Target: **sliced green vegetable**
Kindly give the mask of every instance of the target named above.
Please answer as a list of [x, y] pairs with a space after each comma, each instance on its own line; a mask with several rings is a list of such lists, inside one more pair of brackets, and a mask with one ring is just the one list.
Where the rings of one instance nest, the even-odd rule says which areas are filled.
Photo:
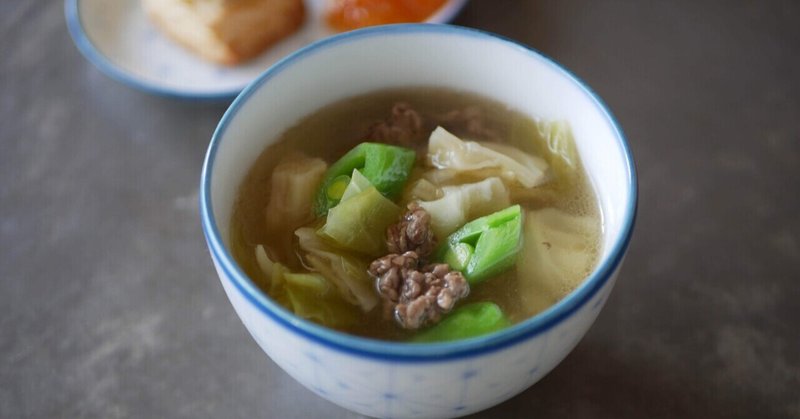
[[386, 228], [397, 220], [401, 213], [401, 209], [391, 201], [382, 195], [375, 187], [372, 186], [343, 201], [338, 205], [329, 210], [325, 225], [317, 232], [323, 237], [331, 240], [340, 247], [360, 253], [378, 257], [386, 253], [385, 236]]
[[447, 263], [454, 269], [460, 270], [471, 285], [478, 283], [502, 272], [512, 267], [522, 246], [522, 214], [520, 205], [515, 205], [505, 209], [477, 219], [470, 222], [449, 236], [445, 243], [437, 253], [438, 259]]
[[439, 323], [417, 334], [411, 341], [419, 343], [451, 341], [479, 336], [500, 330], [510, 326], [511, 322], [496, 304], [489, 302], [477, 302], [458, 308], [451, 313]]
[[[324, 216], [329, 209], [337, 205], [340, 200], [335, 193], [330, 194], [332, 184], [336, 183], [339, 176], [348, 175], [356, 168], [385, 196], [393, 199], [401, 192], [414, 164], [416, 154], [413, 150], [401, 147], [375, 143], [361, 143], [347, 153], [331, 166], [325, 174], [317, 193], [315, 203], [315, 215]], [[333, 192], [337, 191], [335, 186]]]
[[382, 193], [386, 196], [391, 198], [399, 195], [413, 167], [416, 156], [415, 150], [400, 147], [374, 143], [366, 143], [366, 158], [365, 165], [362, 172], [367, 179]]
[[480, 237], [467, 267], [468, 276], [474, 284], [494, 276], [514, 266], [517, 255], [522, 247], [522, 224], [520, 216], [499, 226], [488, 229]]
[[462, 271], [466, 271], [467, 265], [475, 250], [473, 246], [467, 243], [455, 243], [451, 246], [447, 246], [444, 254], [441, 259], [450, 266], [451, 269]]
[[521, 207], [517, 204], [504, 209], [476, 219], [467, 223], [455, 232], [448, 238], [448, 242], [452, 241], [455, 242], [469, 243], [475, 245], [483, 232], [495, 228], [520, 217], [521, 213]]
[[350, 177], [346, 175], [340, 175], [333, 179], [326, 191], [327, 198], [333, 200], [341, 200], [344, 193], [347, 187], [350, 182]]

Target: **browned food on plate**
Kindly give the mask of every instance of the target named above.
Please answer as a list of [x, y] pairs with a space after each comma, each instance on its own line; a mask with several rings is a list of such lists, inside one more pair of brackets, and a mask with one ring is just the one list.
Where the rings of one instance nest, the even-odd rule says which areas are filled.
[[271, 45], [296, 30], [302, 23], [305, 13], [303, 0], [142, 0], [143, 8], [152, 21], [164, 32], [176, 41], [207, 60], [226, 65], [234, 65], [255, 57]]

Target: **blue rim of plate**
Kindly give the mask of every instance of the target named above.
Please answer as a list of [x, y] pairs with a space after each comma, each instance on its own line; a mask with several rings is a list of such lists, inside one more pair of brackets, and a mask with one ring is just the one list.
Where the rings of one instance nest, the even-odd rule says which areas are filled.
[[96, 47], [86, 33], [80, 15], [80, 0], [65, 0], [65, 14], [68, 30], [76, 46], [83, 56], [103, 73], [111, 78], [128, 86], [154, 95], [188, 100], [207, 101], [221, 101], [233, 99], [242, 89], [237, 89], [215, 93], [192, 93], [177, 89], [164, 87], [157, 84], [145, 81], [120, 67], [112, 61]]
[[[83, 56], [103, 73], [115, 80], [133, 88], [155, 95], [186, 100], [207, 101], [224, 101], [233, 99], [242, 92], [246, 84], [241, 87], [215, 93], [206, 93], [188, 92], [180, 89], [164, 87], [155, 83], [143, 80], [117, 65], [95, 46], [86, 33], [80, 14], [80, 0], [65, 0], [65, 16], [68, 30], [76, 46]], [[451, 0], [442, 11], [436, 13], [430, 23], [446, 23], [455, 17], [461, 10], [468, 0]]]
[[[223, 116], [212, 137], [202, 170], [199, 201], [203, 231], [212, 254], [227, 278], [243, 296], [261, 312], [290, 331], [329, 348], [358, 356], [396, 362], [429, 362], [470, 357], [500, 350], [547, 331], [582, 307], [602, 288], [620, 264], [629, 246], [636, 218], [638, 197], [635, 167], [629, 147], [618, 122], [598, 95], [576, 76], [550, 58], [529, 47], [498, 35], [478, 30], [450, 25], [400, 24], [368, 28], [341, 34], [313, 43], [294, 52], [276, 63], [251, 82], [233, 102]], [[488, 335], [453, 342], [421, 344], [382, 341], [345, 334], [299, 318], [268, 298], [243, 272], [223, 245], [213, 214], [210, 186], [217, 150], [229, 124], [252, 94], [276, 75], [289, 68], [294, 62], [331, 47], [365, 38], [390, 34], [408, 35], [421, 33], [446, 34], [482, 38], [505, 44], [551, 66], [575, 83], [592, 100], [611, 126], [625, 159], [627, 178], [626, 186], [630, 199], [625, 210], [622, 229], [608, 256], [603, 259], [593, 273], [575, 290], [563, 299], [543, 312], [511, 327]]]

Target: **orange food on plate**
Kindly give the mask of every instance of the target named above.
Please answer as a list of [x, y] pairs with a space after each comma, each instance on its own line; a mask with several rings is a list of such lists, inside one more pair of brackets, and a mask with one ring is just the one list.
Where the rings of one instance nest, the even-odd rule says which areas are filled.
[[396, 23], [421, 22], [433, 15], [447, 0], [329, 0], [326, 12], [326, 20], [335, 30], [344, 31], [369, 26]]

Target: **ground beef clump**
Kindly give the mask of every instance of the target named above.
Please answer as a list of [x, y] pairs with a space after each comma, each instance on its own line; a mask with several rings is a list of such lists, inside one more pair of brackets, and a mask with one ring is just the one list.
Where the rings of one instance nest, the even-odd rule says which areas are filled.
[[391, 253], [375, 260], [369, 267], [368, 272], [377, 282], [377, 288], [386, 309], [395, 319], [400, 326], [407, 329], [417, 329], [425, 325], [438, 322], [444, 313], [451, 311], [456, 302], [469, 294], [469, 285], [460, 272], [450, 269], [449, 264], [425, 264], [424, 259], [433, 249], [435, 245], [434, 236], [430, 229], [430, 215], [423, 209], [413, 202], [400, 222], [387, 228], [387, 244]]
[[431, 218], [427, 211], [421, 207], [415, 202], [408, 204], [408, 211], [403, 216], [400, 222], [391, 226], [387, 230], [387, 247], [390, 253], [398, 254], [402, 254], [408, 251], [414, 251], [419, 257], [424, 259], [432, 252], [436, 245], [436, 241], [433, 232], [430, 227], [430, 222]]
[[377, 141], [395, 144], [408, 147], [413, 147], [425, 140], [423, 130], [423, 118], [408, 104], [403, 102], [399, 102], [393, 105], [390, 115], [386, 119], [371, 126], [368, 131], [366, 138], [373, 141]]
[[392, 309], [395, 319], [401, 327], [408, 329], [417, 329], [424, 325], [438, 322], [443, 314], [450, 311], [458, 300], [467, 296], [469, 292], [469, 285], [460, 272], [451, 270], [447, 264], [430, 264], [420, 267], [418, 255], [411, 250], [402, 254], [389, 254], [374, 261], [369, 268], [369, 273], [377, 279], [377, 286], [385, 305]]
[[393, 105], [389, 115], [386, 119], [372, 124], [367, 130], [364, 140], [369, 141], [378, 141], [416, 149], [418, 153], [424, 154], [430, 134], [437, 126], [441, 126], [457, 136], [465, 139], [483, 141], [502, 141], [504, 136], [491, 121], [480, 106], [470, 106], [436, 114], [421, 114], [405, 102], [398, 102]]
[[497, 131], [491, 128], [481, 108], [473, 106], [462, 109], [453, 110], [444, 114], [437, 115], [434, 119], [440, 125], [457, 136], [474, 140], [480, 140], [497, 141], [501, 139]]

